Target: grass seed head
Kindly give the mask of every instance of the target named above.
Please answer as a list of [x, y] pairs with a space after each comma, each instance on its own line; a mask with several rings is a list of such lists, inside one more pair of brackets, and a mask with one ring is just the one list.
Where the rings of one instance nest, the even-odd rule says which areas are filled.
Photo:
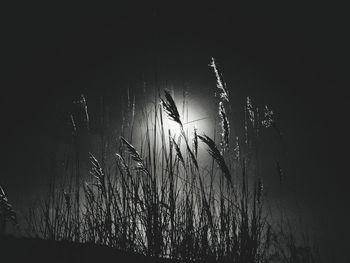
[[229, 146], [229, 139], [230, 129], [229, 122], [227, 118], [226, 112], [224, 106], [222, 102], [219, 102], [219, 114], [221, 118], [221, 123], [222, 135], [221, 133], [222, 140], [222, 144], [223, 148], [225, 148]]
[[216, 78], [217, 82], [217, 86], [219, 93], [220, 98], [225, 101], [228, 102], [229, 102], [229, 96], [228, 91], [226, 87], [226, 83], [222, 80], [223, 78], [221, 74], [220, 74], [216, 64], [214, 58], [212, 58], [211, 64], [208, 65], [213, 68]]
[[161, 101], [163, 108], [167, 114], [169, 118], [177, 123], [181, 126], [182, 126], [182, 122], [181, 122], [179, 113], [176, 105], [172, 97], [169, 92], [170, 91], [165, 90], [165, 100], [161, 99]]
[[205, 135], [202, 136], [198, 135], [199, 139], [203, 142], [209, 147], [208, 151], [210, 155], [214, 158], [226, 179], [228, 180], [231, 185], [232, 185], [231, 175], [228, 167], [227, 166], [223, 156], [222, 155], [216, 145], [214, 141], [209, 137]]

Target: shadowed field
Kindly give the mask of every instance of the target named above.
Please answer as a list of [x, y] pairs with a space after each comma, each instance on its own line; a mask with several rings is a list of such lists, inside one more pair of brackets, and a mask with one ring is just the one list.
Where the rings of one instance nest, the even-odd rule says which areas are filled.
[[178, 262], [180, 261], [175, 261], [163, 259], [158, 259], [135, 254], [127, 253], [101, 245], [66, 242], [49, 241], [40, 239], [28, 238], [0, 237], [0, 260], [2, 263], [23, 262], [34, 262], [38, 263], [45, 262], [63, 262], [68, 263], [72, 262], [76, 263], [81, 262], [87, 263], [92, 262], [170, 262]]

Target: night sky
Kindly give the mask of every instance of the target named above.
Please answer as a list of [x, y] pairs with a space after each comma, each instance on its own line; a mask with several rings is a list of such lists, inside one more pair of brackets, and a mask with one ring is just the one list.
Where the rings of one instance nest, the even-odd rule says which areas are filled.
[[241, 5], [224, 5], [212, 0], [210, 4], [205, 4], [201, 1], [180, 3], [176, 1], [151, 1], [141, 5], [134, 3], [112, 6], [33, 4], [19, 4], [3, 7], [1, 38], [2, 45], [1, 96], [2, 135], [0, 184], [4, 187], [15, 208], [19, 210], [27, 203], [27, 196], [33, 196], [40, 188], [48, 170], [50, 152], [60, 130], [58, 126], [64, 118], [61, 106], [84, 93], [88, 99], [103, 94], [120, 101], [121, 91], [128, 87], [136, 88], [144, 80], [152, 84], [155, 72], [159, 81], [169, 81], [175, 83], [187, 83], [195, 92], [212, 94], [215, 88], [215, 78], [209, 65], [211, 57], [215, 57], [221, 69], [234, 102], [243, 103], [247, 94], [258, 104], [271, 106], [277, 114], [279, 123], [284, 135], [284, 153], [288, 160], [285, 164], [286, 183], [288, 187], [286, 194], [290, 199], [298, 201], [302, 208], [301, 216], [309, 219], [319, 231], [322, 241], [329, 244], [334, 255], [345, 258], [345, 249], [349, 247], [350, 228], [348, 169], [348, 120], [349, 105], [346, 89], [349, 55], [348, 28], [349, 22], [345, 7], [332, 2], [332, 6], [315, 1], [292, 2], [283, 4], [279, 2]]

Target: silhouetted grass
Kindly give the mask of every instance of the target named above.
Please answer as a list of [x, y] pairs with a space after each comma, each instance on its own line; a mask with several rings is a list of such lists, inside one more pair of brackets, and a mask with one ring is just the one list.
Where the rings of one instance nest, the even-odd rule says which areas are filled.
[[[203, 133], [199, 135], [197, 130], [193, 130], [193, 139], [189, 136], [174, 99], [166, 89], [163, 96], [156, 90], [155, 101], [151, 110], [140, 103], [143, 128], [140, 140], [135, 146], [135, 100], [129, 99], [125, 109], [121, 135], [111, 156], [106, 155], [112, 152], [107, 135], [102, 128], [100, 157], [90, 152], [91, 171], [89, 177], [82, 176], [80, 165], [78, 128], [71, 114], [73, 153], [70, 157], [71, 170], [63, 180], [57, 180], [51, 184], [48, 198], [31, 210], [28, 222], [31, 231], [44, 239], [72, 241], [105, 245], [125, 251], [138, 253], [159, 258], [167, 258], [190, 261], [209, 260], [229, 261], [238, 263], [273, 262], [277, 259], [281, 262], [314, 262], [312, 256], [299, 256], [306, 251], [298, 249], [291, 230], [284, 228], [278, 228], [271, 225], [269, 216], [265, 207], [263, 184], [258, 165], [259, 158], [258, 151], [261, 130], [272, 127], [280, 133], [272, 111], [267, 106], [262, 110], [253, 106], [249, 96], [244, 108], [245, 118], [241, 139], [236, 133], [233, 139], [230, 131], [229, 114], [226, 110], [230, 105], [229, 94], [213, 58], [211, 65], [214, 69], [219, 94], [217, 100], [221, 125], [218, 131], [219, 142]], [[176, 134], [164, 126], [165, 117], [179, 125], [180, 133]], [[82, 95], [80, 102], [83, 109], [87, 128], [91, 129], [86, 100]], [[203, 147], [207, 148], [206, 166], [201, 166], [199, 153]], [[112, 157], [114, 165], [107, 161]], [[282, 238], [287, 243], [282, 245]]]

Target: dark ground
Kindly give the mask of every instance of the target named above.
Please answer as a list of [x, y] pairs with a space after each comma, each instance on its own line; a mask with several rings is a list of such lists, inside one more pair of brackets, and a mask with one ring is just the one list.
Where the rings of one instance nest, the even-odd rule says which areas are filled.
[[3, 263], [31, 262], [40, 263], [48, 262], [53, 263], [74, 263], [87, 263], [94, 262], [92, 263], [105, 262], [129, 262], [129, 263], [133, 262], [156, 263], [158, 262], [171, 263], [175, 261], [165, 259], [161, 260], [136, 254], [130, 254], [106, 247], [107, 246], [101, 246], [89, 244], [82, 244], [65, 242], [47, 241], [39, 239], [4, 237], [0, 237], [0, 262]]

